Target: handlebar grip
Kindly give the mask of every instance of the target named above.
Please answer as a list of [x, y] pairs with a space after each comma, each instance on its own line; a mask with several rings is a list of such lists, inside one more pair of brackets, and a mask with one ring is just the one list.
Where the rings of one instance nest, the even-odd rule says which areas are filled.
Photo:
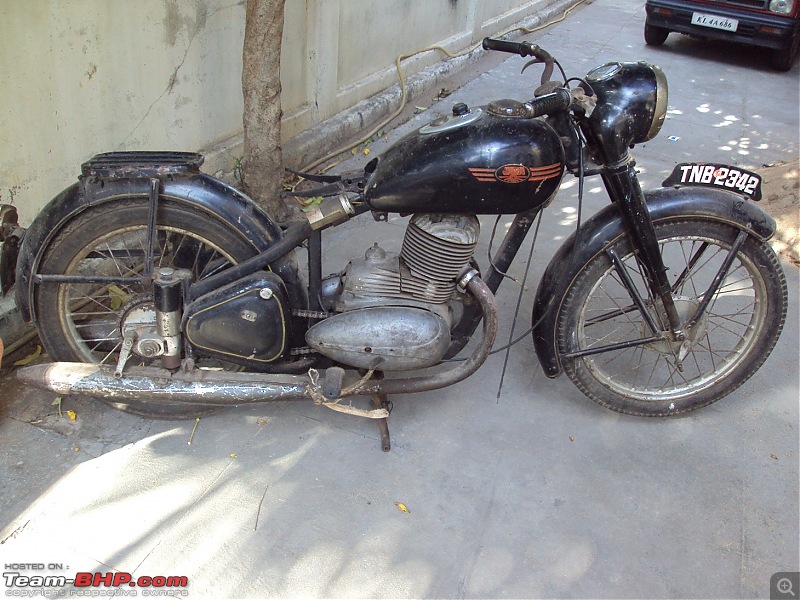
[[533, 56], [532, 46], [526, 42], [515, 42], [495, 39], [487, 37], [483, 39], [482, 47], [486, 50], [491, 50], [517, 54], [523, 57], [529, 56]]
[[572, 101], [572, 97], [569, 91], [562, 88], [548, 94], [535, 98], [528, 103], [530, 108], [526, 116], [532, 118], [564, 111], [568, 109]]

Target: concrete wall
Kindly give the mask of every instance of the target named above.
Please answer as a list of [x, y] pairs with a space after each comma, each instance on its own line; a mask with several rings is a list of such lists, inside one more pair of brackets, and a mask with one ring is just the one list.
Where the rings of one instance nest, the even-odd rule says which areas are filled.
[[[17, 205], [22, 223], [27, 224], [52, 196], [76, 179], [80, 163], [99, 151], [161, 149], [201, 150], [211, 148], [242, 133], [241, 55], [245, 12], [244, 0], [1, 0], [0, 13], [0, 202]], [[282, 63], [284, 139], [292, 138], [397, 82], [394, 64], [396, 57], [436, 43], [455, 53], [551, 4], [554, 0], [429, 0], [413, 3], [406, 0], [286, 0]], [[436, 52], [403, 63], [408, 76], [442, 59]]]

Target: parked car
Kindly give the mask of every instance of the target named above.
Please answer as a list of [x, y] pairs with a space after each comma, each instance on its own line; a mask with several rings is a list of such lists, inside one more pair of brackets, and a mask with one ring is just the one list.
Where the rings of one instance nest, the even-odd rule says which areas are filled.
[[676, 32], [771, 49], [771, 65], [780, 71], [789, 71], [800, 49], [800, 0], [647, 0], [644, 36], [647, 45], [662, 45], [670, 32]]

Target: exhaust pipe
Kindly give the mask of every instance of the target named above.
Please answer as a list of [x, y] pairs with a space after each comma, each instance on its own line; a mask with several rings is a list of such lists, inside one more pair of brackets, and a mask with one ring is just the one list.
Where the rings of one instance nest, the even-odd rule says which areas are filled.
[[[138, 399], [223, 406], [250, 403], [296, 400], [311, 400], [319, 397], [325, 384], [324, 380], [314, 383], [305, 375], [272, 374], [195, 370], [174, 372], [158, 367], [127, 367], [122, 377], [114, 377], [114, 366], [85, 363], [57, 362], [24, 367], [17, 371], [17, 377], [26, 384], [52, 391], [60, 395], [83, 395], [117, 402]], [[494, 342], [498, 322], [495, 299], [490, 289], [476, 274], [464, 285], [478, 302], [483, 313], [483, 337], [469, 358], [453, 369], [429, 376], [404, 379], [369, 380], [357, 385], [359, 378], [356, 372], [348, 373], [345, 383], [352, 391], [343, 396], [408, 393], [435, 390], [457, 383], [474, 373], [487, 358]]]
[[17, 377], [26, 384], [52, 391], [61, 395], [83, 395], [121, 402], [126, 400], [141, 399], [215, 405], [230, 405], [270, 401], [310, 399], [307, 376], [196, 370], [189, 372], [174, 372], [158, 367], [127, 367], [121, 379], [114, 377], [114, 366], [86, 363], [57, 362], [26, 367], [18, 370]]

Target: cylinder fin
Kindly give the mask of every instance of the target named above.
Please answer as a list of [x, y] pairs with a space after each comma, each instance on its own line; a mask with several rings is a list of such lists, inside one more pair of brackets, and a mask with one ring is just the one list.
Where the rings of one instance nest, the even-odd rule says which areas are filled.
[[418, 214], [413, 216], [406, 231], [401, 253], [402, 264], [408, 269], [408, 274], [401, 273], [401, 288], [403, 292], [432, 302], [441, 303], [447, 302], [454, 290], [456, 278], [470, 261], [477, 243], [480, 230], [479, 221], [474, 215], [428, 214]]

